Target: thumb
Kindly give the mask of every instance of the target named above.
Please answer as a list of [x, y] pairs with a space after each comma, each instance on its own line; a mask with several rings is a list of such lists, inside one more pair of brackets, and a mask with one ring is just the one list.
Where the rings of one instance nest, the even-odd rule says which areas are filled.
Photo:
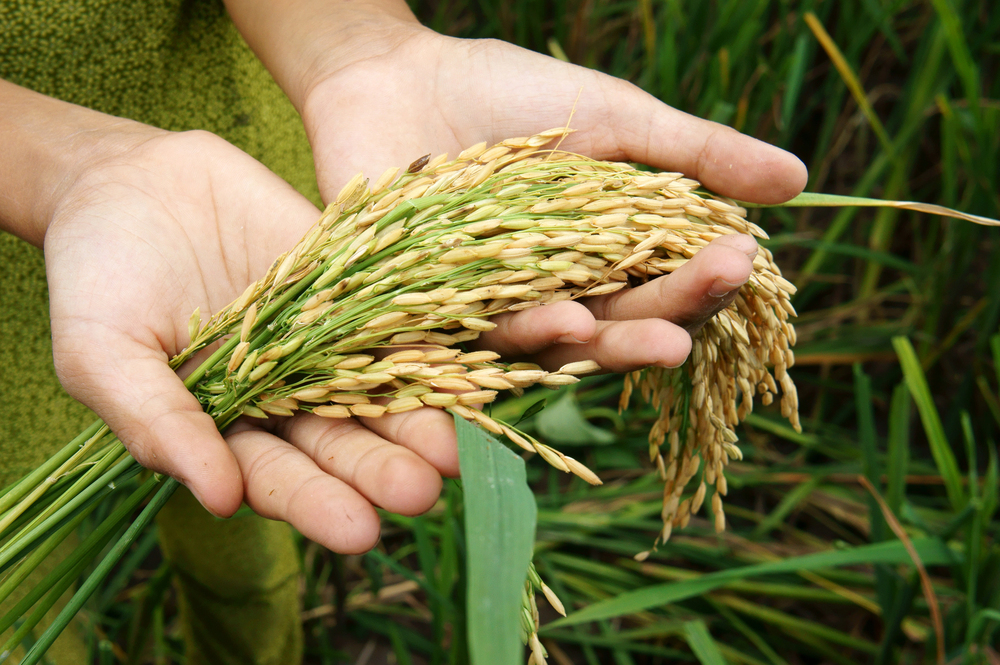
[[601, 120], [603, 141], [594, 148], [603, 154], [597, 157], [639, 162], [661, 169], [681, 172], [699, 181], [716, 193], [744, 201], [768, 204], [779, 203], [794, 197], [804, 189], [808, 175], [806, 167], [795, 155], [721, 124], [698, 118], [670, 107], [628, 82], [610, 77], [601, 76], [601, 97], [616, 101], [603, 106], [604, 116]]
[[230, 516], [240, 507], [243, 493], [242, 475], [236, 460], [210, 417], [169, 366], [162, 350], [155, 350], [120, 332], [92, 325], [78, 326], [70, 334], [54, 336], [55, 365], [59, 379], [70, 394], [96, 412], [118, 436], [131, 454], [142, 466], [173, 477], [187, 486], [207, 510], [218, 516]]

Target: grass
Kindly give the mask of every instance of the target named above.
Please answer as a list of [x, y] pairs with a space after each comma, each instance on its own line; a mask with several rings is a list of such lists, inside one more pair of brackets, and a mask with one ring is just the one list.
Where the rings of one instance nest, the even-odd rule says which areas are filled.
[[[796, 435], [774, 410], [759, 409], [740, 431], [745, 461], [731, 465], [727, 532], [720, 536], [700, 517], [641, 564], [631, 556], [649, 548], [659, 528], [660, 484], [650, 476], [645, 436], [653, 413], [638, 408], [623, 418], [614, 409], [620, 379], [589, 379], [573, 392], [534, 391], [495, 407], [514, 419], [543, 397], [554, 407], [528, 417], [522, 426], [552, 441], [596, 470], [606, 482], [596, 490], [530, 459], [527, 472], [539, 506], [535, 566], [570, 611], [564, 622], [539, 599], [550, 663], [662, 663], [993, 663], [1000, 659], [1000, 549], [997, 524], [1000, 410], [1000, 243], [995, 230], [905, 211], [781, 210], [755, 212], [786, 275], [799, 286], [797, 368], [804, 432]], [[449, 34], [504, 39], [630, 79], [668, 103], [776, 143], [800, 155], [810, 168], [809, 191], [926, 201], [1000, 217], [1000, 47], [1000, 16], [986, 0], [876, 0], [779, 2], [772, 0], [624, 0], [620, 2], [515, 0], [507, 3], [420, 0], [414, 7], [426, 23]], [[436, 509], [418, 519], [386, 515], [382, 544], [365, 557], [337, 557], [302, 541], [309, 663], [463, 663], [467, 662], [464, 504], [458, 484], [449, 482]], [[180, 662], [181, 647], [175, 633], [169, 569], [161, 566], [146, 535], [100, 594], [87, 604], [95, 662]], [[920, 557], [924, 571], [915, 565], [906, 541]]]

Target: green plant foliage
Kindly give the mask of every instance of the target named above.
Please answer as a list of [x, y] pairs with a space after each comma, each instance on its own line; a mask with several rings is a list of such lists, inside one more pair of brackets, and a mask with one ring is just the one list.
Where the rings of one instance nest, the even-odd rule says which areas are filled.
[[534, 497], [527, 485], [524, 461], [481, 429], [456, 416], [455, 420], [465, 499], [465, 529], [467, 554], [467, 626], [471, 665], [516, 665], [521, 662], [523, 650], [518, 635], [522, 591], [531, 559], [535, 533], [536, 509]]
[[535, 425], [538, 433], [547, 440], [562, 446], [585, 445], [605, 445], [616, 441], [613, 433], [595, 426], [586, 419], [581, 411], [574, 391], [566, 390], [560, 398], [549, 405], [536, 416]]
[[[911, 560], [902, 542], [893, 542], [843, 550], [824, 552], [741, 568], [735, 568], [706, 575], [682, 582], [647, 587], [627, 594], [622, 594], [610, 600], [594, 604], [579, 612], [552, 623], [554, 627], [619, 616], [687, 599], [719, 587], [731, 580], [744, 580], [761, 575], [818, 570], [835, 567], [871, 563], [900, 564]], [[954, 556], [941, 541], [933, 538], [914, 542], [914, 546], [923, 561], [928, 564], [948, 564], [954, 562]]]
[[726, 665], [726, 661], [710, 633], [704, 621], [697, 620], [684, 623], [684, 633], [690, 647], [702, 665]]

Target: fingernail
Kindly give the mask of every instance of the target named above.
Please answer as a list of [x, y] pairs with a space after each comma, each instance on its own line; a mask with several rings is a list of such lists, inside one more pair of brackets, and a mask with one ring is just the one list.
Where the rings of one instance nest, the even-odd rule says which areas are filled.
[[741, 287], [743, 283], [732, 283], [722, 278], [717, 278], [713, 283], [708, 293], [714, 297], [722, 297]]
[[566, 344], [583, 344], [587, 342], [579, 339], [570, 333], [568, 333], [560, 336], [555, 339], [555, 343]]

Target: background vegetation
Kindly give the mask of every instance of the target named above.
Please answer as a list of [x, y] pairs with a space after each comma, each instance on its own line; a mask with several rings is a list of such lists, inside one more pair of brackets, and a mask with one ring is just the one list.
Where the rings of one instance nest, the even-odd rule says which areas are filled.
[[[797, 380], [805, 432], [796, 435], [773, 409], [758, 409], [740, 433], [746, 459], [729, 467], [728, 532], [717, 536], [707, 520], [697, 519], [641, 564], [631, 557], [650, 546], [659, 527], [660, 483], [649, 473], [645, 437], [652, 414], [637, 408], [623, 416], [615, 409], [621, 378], [596, 378], [559, 394], [542, 389], [497, 407], [512, 420], [545, 397], [549, 407], [521, 424], [590, 465], [606, 482], [595, 490], [532, 459], [527, 472], [539, 506], [535, 565], [569, 610], [590, 612], [541, 631], [551, 662], [630, 665], [669, 663], [1000, 663], [996, 636], [1000, 620], [997, 437], [1000, 427], [1000, 249], [996, 230], [907, 212], [846, 210], [757, 211], [785, 275], [798, 285]], [[1000, 217], [1000, 16], [991, 0], [509, 0], [414, 0], [415, 9], [428, 26], [460, 37], [495, 37], [629, 79], [675, 107], [731, 126], [796, 152], [810, 168], [809, 191], [935, 202], [985, 216]], [[338, 557], [303, 541], [305, 615], [311, 663], [465, 663], [463, 499], [458, 485], [450, 482], [434, 511], [415, 520], [386, 515], [382, 544], [365, 557]], [[169, 568], [157, 566], [154, 534], [149, 534], [88, 611], [99, 662], [179, 662], [182, 658], [173, 626]], [[557, 618], [540, 599], [544, 622]]]

